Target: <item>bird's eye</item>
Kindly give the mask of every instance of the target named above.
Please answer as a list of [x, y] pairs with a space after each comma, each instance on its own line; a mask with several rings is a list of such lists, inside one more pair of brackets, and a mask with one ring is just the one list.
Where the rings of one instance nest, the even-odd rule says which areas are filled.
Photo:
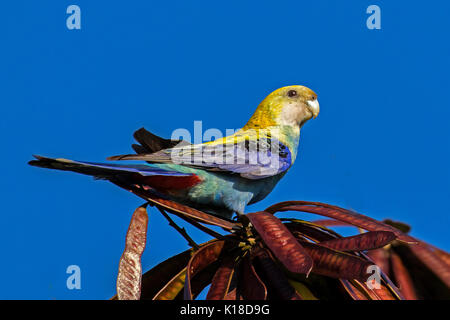
[[293, 97], [297, 95], [297, 91], [295, 90], [289, 90], [287, 94], [289, 97]]
[[315, 101], [316, 99], [315, 95], [314, 97], [313, 95], [311, 98], [312, 101]]

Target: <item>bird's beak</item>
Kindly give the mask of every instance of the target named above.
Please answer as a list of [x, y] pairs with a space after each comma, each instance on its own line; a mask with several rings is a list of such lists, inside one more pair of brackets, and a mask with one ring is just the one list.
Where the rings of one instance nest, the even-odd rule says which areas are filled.
[[307, 106], [308, 108], [311, 112], [313, 116], [313, 118], [316, 118], [318, 115], [320, 111], [320, 108], [319, 103], [317, 99], [313, 100], [308, 100], [307, 102]]

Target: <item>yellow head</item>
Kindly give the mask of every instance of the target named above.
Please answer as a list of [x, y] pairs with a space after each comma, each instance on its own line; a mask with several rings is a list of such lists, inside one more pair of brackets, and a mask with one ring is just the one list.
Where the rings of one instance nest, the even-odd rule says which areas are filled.
[[319, 105], [316, 94], [310, 89], [303, 86], [295, 85], [280, 88], [271, 93], [262, 101], [253, 115], [243, 129], [262, 129], [277, 126], [287, 126], [299, 128], [308, 120], [316, 117], [319, 113]]

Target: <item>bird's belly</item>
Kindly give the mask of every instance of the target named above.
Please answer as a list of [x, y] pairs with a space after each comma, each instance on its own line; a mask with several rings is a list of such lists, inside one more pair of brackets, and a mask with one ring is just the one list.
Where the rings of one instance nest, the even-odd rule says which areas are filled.
[[244, 181], [240, 181], [241, 178], [235, 177], [222, 177], [219, 175], [207, 175], [202, 183], [190, 189], [187, 195], [191, 201], [202, 204], [225, 208], [233, 212], [243, 213], [246, 205], [251, 201], [255, 193], [254, 186], [247, 186]]
[[265, 198], [272, 190], [282, 176], [276, 176], [262, 179], [254, 180], [247, 179], [235, 174], [216, 173], [198, 169], [175, 165], [164, 164], [156, 166], [166, 169], [180, 171], [186, 173], [193, 173], [199, 176], [202, 180], [202, 182], [186, 190], [171, 193], [171, 197], [181, 202], [190, 203], [207, 211], [215, 212], [220, 215], [230, 217], [233, 212], [235, 212], [243, 214], [247, 204], [257, 202]]

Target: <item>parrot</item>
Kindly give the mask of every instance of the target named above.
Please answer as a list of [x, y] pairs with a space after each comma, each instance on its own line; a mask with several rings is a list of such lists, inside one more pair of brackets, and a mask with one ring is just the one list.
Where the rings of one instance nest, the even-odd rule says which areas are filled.
[[[164, 139], [142, 128], [133, 133], [138, 144], [131, 145], [136, 153], [114, 156], [107, 158], [110, 162], [103, 163], [80, 161], [34, 155], [34, 159], [29, 162], [31, 166], [69, 171], [92, 176], [97, 179], [107, 180], [120, 186], [137, 186], [146, 192], [195, 208], [216, 216], [230, 220], [234, 214], [244, 216], [246, 206], [262, 200], [270, 193], [295, 162], [298, 152], [301, 128], [309, 120], [317, 117], [320, 110], [317, 94], [305, 86], [293, 85], [280, 88], [269, 94], [258, 106], [248, 121], [242, 128], [227, 136], [203, 143], [193, 144], [183, 140]], [[125, 160], [140, 162], [121, 162]]]

